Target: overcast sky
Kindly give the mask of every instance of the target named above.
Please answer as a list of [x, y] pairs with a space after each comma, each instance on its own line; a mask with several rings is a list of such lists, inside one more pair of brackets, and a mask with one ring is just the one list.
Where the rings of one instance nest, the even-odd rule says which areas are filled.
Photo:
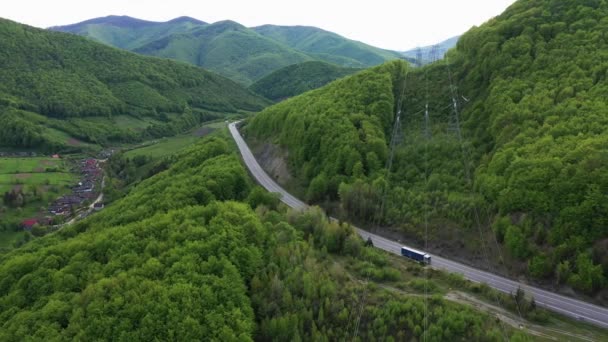
[[87, 19], [109, 15], [125, 15], [153, 21], [164, 21], [180, 16], [189, 16], [208, 22], [212, 22], [229, 19], [250, 27], [264, 24], [316, 26], [365, 43], [388, 49], [405, 50], [420, 46], [431, 45], [464, 32], [474, 25], [479, 25], [503, 11], [516, 0], [348, 0], [217, 0], [213, 1], [197, 0], [172, 0], [166, 1], [146, 0], [100, 0], [96, 1], [74, 0], [3, 0], [0, 17], [43, 28], [58, 25], [64, 25], [79, 22]]

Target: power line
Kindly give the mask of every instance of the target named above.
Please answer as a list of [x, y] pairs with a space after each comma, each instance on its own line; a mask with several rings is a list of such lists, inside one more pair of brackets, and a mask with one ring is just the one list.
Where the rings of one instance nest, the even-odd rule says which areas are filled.
[[[378, 224], [384, 216], [384, 210], [388, 189], [388, 185], [390, 182], [390, 177], [394, 156], [395, 147], [399, 138], [400, 138], [402, 131], [401, 119], [403, 99], [405, 95], [407, 76], [408, 76], [409, 68], [403, 76], [402, 88], [397, 103], [395, 118], [391, 134], [391, 139], [389, 145], [389, 156], [385, 167], [386, 169], [386, 175], [385, 179], [387, 186], [382, 191], [381, 206], [378, 214], [374, 218], [374, 223], [378, 218]], [[401, 74], [403, 70], [399, 69], [399, 73]]]
[[[426, 192], [428, 189], [428, 146], [431, 138], [430, 129], [429, 106], [429, 95], [428, 68], [425, 68], [424, 76], [425, 80], [425, 112], [424, 116], [425, 128], [424, 132], [425, 140], [424, 162], [425, 168], [424, 172], [425, 188]], [[427, 341], [428, 323], [428, 267], [425, 267], [424, 298], [424, 313], [425, 317], [424, 320], [423, 341]], [[425, 203], [424, 208], [425, 241], [424, 251], [428, 251], [428, 211], [429, 203]], [[430, 199], [430, 198], [427, 193], [427, 198]]]
[[[458, 109], [458, 100], [457, 90], [454, 84], [449, 64], [448, 57], [446, 54], [445, 58], [450, 84], [450, 88], [454, 111], [454, 122], [456, 126], [456, 132], [458, 137], [462, 152], [465, 175], [467, 182], [471, 188], [471, 193], [474, 194], [476, 193], [471, 176], [469, 166], [470, 168], [470, 155], [466, 147], [463, 142], [462, 133], [460, 127], [460, 123]], [[480, 216], [477, 204], [474, 204], [473, 208], [474, 210], [474, 215], [481, 237], [483, 246], [485, 246], [485, 239], [483, 236]], [[502, 251], [494, 233], [490, 232], [493, 237], [493, 241], [499, 256], [499, 260], [504, 263], [504, 259], [502, 253]], [[490, 224], [490, 214], [487, 206], [484, 205], [488, 227]], [[523, 321], [523, 317], [518, 302], [516, 306], [520, 321]], [[486, 254], [486, 257], [489, 271], [491, 271], [491, 264]], [[468, 102], [468, 101], [463, 95], [463, 99]]]
[[[474, 194], [474, 188], [473, 186], [469, 168], [469, 157], [463, 141], [460, 126], [459, 112], [457, 92], [451, 72], [448, 56], [446, 54], [445, 60], [448, 76], [453, 109], [452, 121], [455, 126], [454, 127], [461, 150], [462, 155], [465, 180], [470, 189], [471, 193]], [[491, 264], [485, 241], [478, 208], [476, 203], [474, 201], [473, 210], [474, 218], [480, 237], [482, 252], [486, 260], [489, 270], [492, 270]], [[504, 324], [501, 319], [501, 322], [502, 333], [505, 340], [508, 340], [506, 336]], [[501, 305], [499, 296], [495, 292], [495, 298], [497, 305]]]
[[[406, 83], [408, 70], [406, 72], [403, 76], [402, 88], [398, 99], [395, 117], [395, 120], [391, 134], [389, 157], [386, 166], [386, 183], [388, 184], [390, 179], [390, 171], [392, 167], [395, 146], [399, 138], [401, 131], [401, 118], [403, 98], [405, 94]], [[368, 287], [367, 284], [369, 280], [369, 274], [367, 274], [365, 282], [365, 288], [355, 324], [352, 341], [358, 336], [358, 333], [360, 325], [360, 321], [365, 307], [367, 296]], [[381, 202], [380, 214], [375, 216], [372, 222], [372, 230], [375, 225], [377, 219], [380, 223], [382, 217], [388, 189], [388, 185], [383, 190]], [[402, 73], [402, 69], [399, 69], [400, 76]]]

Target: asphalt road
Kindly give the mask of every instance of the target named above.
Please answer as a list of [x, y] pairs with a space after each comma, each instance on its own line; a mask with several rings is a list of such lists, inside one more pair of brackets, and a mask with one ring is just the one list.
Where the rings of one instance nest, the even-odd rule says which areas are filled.
[[[604, 328], [608, 328], [608, 308], [602, 307], [527, 285], [484, 271], [473, 268], [435, 255], [431, 255], [432, 267], [454, 273], [459, 273], [469, 280], [481, 283], [485, 283], [494, 288], [506, 293], [514, 293], [519, 286], [528, 294], [532, 295], [538, 305], [555, 312], [597, 325]], [[243, 159], [246, 165], [259, 184], [271, 192], [279, 193], [283, 202], [292, 208], [302, 210], [308, 208], [307, 204], [294, 197], [277, 184], [261, 167], [236, 128], [236, 123], [230, 123], [229, 129], [232, 136], [237, 144]], [[356, 227], [356, 230], [363, 239], [371, 237], [375, 247], [400, 255], [402, 244], [368, 232]]]

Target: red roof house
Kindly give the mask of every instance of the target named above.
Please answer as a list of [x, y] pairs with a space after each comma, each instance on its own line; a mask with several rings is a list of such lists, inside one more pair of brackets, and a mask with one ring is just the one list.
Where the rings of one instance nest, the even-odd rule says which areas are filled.
[[27, 219], [23, 221], [22, 222], [23, 229], [27, 230], [31, 230], [33, 226], [34, 225], [38, 223], [37, 219]]

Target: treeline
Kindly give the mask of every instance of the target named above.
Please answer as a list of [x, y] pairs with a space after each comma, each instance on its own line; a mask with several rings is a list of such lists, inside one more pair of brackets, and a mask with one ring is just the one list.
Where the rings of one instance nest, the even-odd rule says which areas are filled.
[[71, 137], [85, 143], [104, 146], [120, 143], [133, 143], [151, 139], [173, 136], [185, 132], [206, 122], [223, 118], [226, 114], [185, 107], [182, 114], [169, 116], [165, 113], [157, 114], [151, 117], [139, 117], [140, 120], [152, 119], [147, 126], [142, 122], [141, 130], [120, 126], [111, 118], [79, 118], [57, 119], [49, 118], [30, 112], [10, 108], [6, 108], [4, 113], [0, 114], [0, 118], [5, 124], [0, 132], [0, 146], [16, 148], [35, 148], [42, 151], [51, 152], [63, 151], [68, 152], [83, 148], [82, 146], [70, 144], [65, 137]]
[[27, 147], [25, 148], [41, 145], [45, 140], [42, 135], [42, 128], [20, 117], [19, 111], [12, 109], [0, 109], [0, 120], [3, 126], [0, 132], [0, 146], [18, 147]]
[[[606, 288], [608, 271], [608, 187], [606, 149], [608, 145], [607, 70], [608, 44], [606, 40], [608, 5], [605, 1], [522, 1], [517, 2], [502, 15], [466, 33], [445, 60], [410, 72], [405, 79], [401, 125], [403, 129], [397, 137], [392, 171], [387, 179], [385, 170], [394, 106], [366, 112], [365, 121], [389, 119], [384, 123], [372, 125], [384, 131], [376, 140], [366, 140], [366, 127], [351, 119], [362, 108], [384, 98], [392, 92], [379, 86], [392, 87], [394, 95], [399, 93], [399, 83], [383, 80], [377, 88], [357, 89], [357, 83], [363, 84], [382, 74], [382, 68], [370, 70], [269, 108], [252, 120], [246, 130], [259, 138], [288, 148], [290, 169], [312, 202], [339, 201], [349, 217], [396, 228], [414, 240], [423, 241], [425, 219], [429, 226], [431, 243], [457, 250], [465, 249], [470, 254], [482, 259], [478, 228], [492, 228], [497, 240], [506, 251], [504, 260], [492, 257], [497, 264], [503, 262], [513, 274], [526, 273], [533, 278], [555, 285], [568, 285], [581, 292], [595, 294]], [[377, 162], [370, 162], [366, 155], [377, 144], [385, 153], [376, 153]], [[459, 126], [453, 111], [453, 97], [458, 106]], [[427, 99], [430, 113], [428, 123], [424, 116]], [[494, 237], [485, 242], [494, 247]], [[351, 101], [349, 106], [337, 105]]]
[[[335, 268], [332, 255], [367, 263], [369, 269], [386, 269], [388, 265], [385, 254], [365, 247], [348, 225], [327, 222], [324, 212], [317, 210], [301, 213], [287, 213], [276, 197], [253, 185], [228, 139], [216, 136], [208, 138], [179, 154], [169, 168], [141, 182], [126, 196], [84, 221], [33, 241], [0, 257], [0, 339], [10, 341], [29, 339], [78, 340], [131, 340], [324, 340], [351, 339], [355, 334], [356, 317], [360, 317], [357, 339], [403, 340], [420, 339], [424, 332], [431, 339], [500, 340], [504, 331], [486, 315], [436, 297], [430, 299], [428, 328], [424, 329], [424, 302], [422, 298], [408, 296], [373, 287], [367, 289]], [[367, 300], [361, 301], [362, 290], [367, 292]]]

